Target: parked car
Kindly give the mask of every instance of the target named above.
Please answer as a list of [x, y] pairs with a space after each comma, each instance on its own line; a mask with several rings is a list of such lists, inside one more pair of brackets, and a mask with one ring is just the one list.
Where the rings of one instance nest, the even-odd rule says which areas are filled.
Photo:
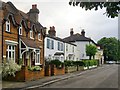
[[113, 61], [106, 61], [107, 64], [115, 64], [117, 62]]

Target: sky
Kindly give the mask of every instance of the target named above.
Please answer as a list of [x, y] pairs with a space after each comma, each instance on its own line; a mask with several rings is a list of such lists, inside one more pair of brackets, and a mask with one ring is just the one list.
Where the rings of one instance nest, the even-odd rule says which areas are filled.
[[69, 0], [34, 0], [4, 0], [4, 2], [10, 1], [14, 4], [16, 8], [26, 13], [32, 8], [32, 4], [37, 4], [37, 8], [38, 8], [40, 12], [39, 15], [39, 22], [45, 27], [47, 27], [47, 31], [49, 30], [50, 26], [55, 26], [56, 32], [56, 36], [62, 38], [68, 37], [70, 34], [70, 28], [73, 28], [74, 32], [74, 34], [77, 33], [81, 33], [81, 30], [84, 29], [85, 31], [85, 36], [90, 38], [94, 40], [96, 42], [102, 38], [105, 37], [114, 37], [118, 38], [118, 18], [109, 18], [105, 15], [102, 14], [105, 13], [105, 9], [100, 9], [96, 11], [94, 10], [85, 11], [85, 10], [78, 6], [79, 7], [74, 7], [69, 5]]

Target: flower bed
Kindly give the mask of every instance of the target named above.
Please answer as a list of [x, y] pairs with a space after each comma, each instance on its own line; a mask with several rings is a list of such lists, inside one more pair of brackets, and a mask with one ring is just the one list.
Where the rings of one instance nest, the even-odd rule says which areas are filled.
[[4, 80], [17, 81], [25, 81], [36, 80], [40, 78], [44, 77], [44, 69], [43, 68], [39, 71], [34, 71], [28, 70], [28, 67], [23, 66], [20, 71], [19, 71], [15, 73], [15, 78], [14, 76], [10, 76], [10, 74], [8, 77], [4, 78]]

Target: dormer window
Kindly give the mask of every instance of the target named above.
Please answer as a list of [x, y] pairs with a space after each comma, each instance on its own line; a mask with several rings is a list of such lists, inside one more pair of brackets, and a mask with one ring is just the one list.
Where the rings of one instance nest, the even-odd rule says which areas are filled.
[[38, 40], [41, 40], [41, 35], [42, 34], [38, 33]]
[[30, 30], [30, 38], [33, 39], [33, 30]]
[[19, 30], [19, 35], [22, 35], [22, 25], [20, 25]]
[[9, 32], [10, 32], [10, 20], [7, 20], [6, 23], [6, 31]]

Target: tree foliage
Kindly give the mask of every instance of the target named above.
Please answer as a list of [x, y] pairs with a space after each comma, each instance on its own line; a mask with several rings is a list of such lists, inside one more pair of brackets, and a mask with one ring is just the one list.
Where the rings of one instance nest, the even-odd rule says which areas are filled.
[[98, 43], [100, 46], [101, 44], [104, 50], [103, 52], [104, 58], [105, 60], [110, 61], [112, 60], [117, 61], [118, 59], [118, 53], [119, 55], [118, 50], [118, 40], [114, 37], [108, 38], [104, 37], [98, 41]]
[[89, 56], [90, 61], [92, 56], [94, 57], [97, 51], [97, 47], [95, 45], [89, 44], [90, 45], [86, 45], [86, 52], [87, 56]]
[[102, 10], [102, 8], [106, 8], [106, 12], [103, 14], [107, 14], [105, 15], [112, 18], [118, 17], [118, 15], [120, 12], [120, 1], [118, 2], [84, 2], [84, 0], [82, 1], [83, 0], [77, 1], [79, 0], [70, 0], [69, 4], [74, 6], [78, 6], [78, 4], [81, 8], [85, 8], [85, 10], [89, 10], [93, 9], [98, 10], [99, 6]]

